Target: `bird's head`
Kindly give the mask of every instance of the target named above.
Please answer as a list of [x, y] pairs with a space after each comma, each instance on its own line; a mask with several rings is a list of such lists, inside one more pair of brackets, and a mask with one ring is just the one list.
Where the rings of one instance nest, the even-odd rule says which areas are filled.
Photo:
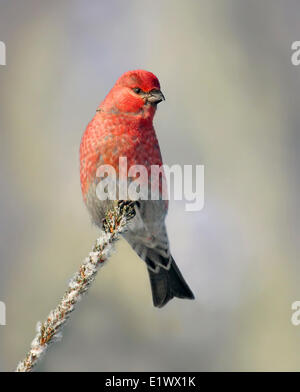
[[124, 73], [117, 81], [112, 89], [101, 104], [99, 108], [101, 110], [119, 113], [140, 115], [140, 114], [153, 117], [157, 104], [165, 99], [164, 96], [160, 90], [160, 84], [156, 76], [150, 72], [143, 70], [137, 70]]

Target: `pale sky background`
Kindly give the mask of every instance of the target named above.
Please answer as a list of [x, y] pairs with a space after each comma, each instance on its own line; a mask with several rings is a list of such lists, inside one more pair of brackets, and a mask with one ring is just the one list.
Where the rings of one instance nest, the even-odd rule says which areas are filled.
[[119, 76], [127, 70], [139, 68], [150, 70], [158, 76], [167, 101], [160, 105], [154, 121], [165, 164], [201, 164], [205, 166], [205, 208], [197, 213], [185, 213], [184, 202], [171, 202], [167, 223], [173, 256], [197, 297], [195, 301], [174, 300], [161, 310], [153, 308], [146, 268], [125, 242], [121, 240], [111, 261], [100, 273], [89, 294], [81, 303], [65, 330], [63, 341], [52, 348], [36, 370], [45, 371], [127, 371], [300, 370], [300, 328], [291, 324], [291, 303], [300, 299], [299, 231], [300, 227], [299, 190], [300, 67], [291, 65], [291, 43], [300, 39], [299, 15], [300, 3], [295, 0], [248, 0], [188, 1], [92, 0], [36, 1], [0, 0], [0, 39], [7, 45], [7, 65], [0, 68], [0, 297], [7, 305], [7, 326], [0, 326], [0, 370], [11, 371], [23, 357], [34, 335], [36, 322], [44, 319], [63, 294], [68, 281], [92, 246], [98, 232], [91, 224], [80, 193], [78, 152], [81, 137], [96, 108]]

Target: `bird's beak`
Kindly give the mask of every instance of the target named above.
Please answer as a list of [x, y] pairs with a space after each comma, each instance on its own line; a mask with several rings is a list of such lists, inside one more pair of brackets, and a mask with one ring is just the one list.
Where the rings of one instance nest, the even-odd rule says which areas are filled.
[[147, 94], [147, 102], [151, 103], [152, 104], [157, 104], [165, 100], [165, 98], [163, 94], [160, 90], [156, 89], [152, 90]]

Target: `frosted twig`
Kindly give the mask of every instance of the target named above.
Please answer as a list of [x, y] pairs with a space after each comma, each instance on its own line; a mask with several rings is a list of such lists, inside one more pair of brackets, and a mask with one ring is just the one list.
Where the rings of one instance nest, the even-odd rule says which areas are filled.
[[46, 321], [37, 324], [37, 334], [31, 344], [31, 347], [24, 360], [19, 363], [16, 370], [18, 372], [31, 372], [37, 363], [46, 352], [49, 346], [56, 341], [61, 340], [63, 328], [70, 316], [71, 312], [75, 309], [83, 294], [85, 294], [94, 280], [99, 268], [103, 266], [110, 256], [113, 248], [113, 244], [118, 238], [120, 234], [124, 230], [127, 223], [134, 215], [134, 211], [133, 202], [122, 202], [116, 204], [107, 214], [103, 223], [104, 230], [98, 239], [92, 251], [82, 264], [77, 272], [70, 281], [66, 292], [57, 307], [51, 311]]

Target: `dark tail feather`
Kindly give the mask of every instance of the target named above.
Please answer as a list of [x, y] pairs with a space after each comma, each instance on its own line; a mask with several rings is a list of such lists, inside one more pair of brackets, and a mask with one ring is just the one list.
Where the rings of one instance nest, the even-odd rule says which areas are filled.
[[158, 273], [156, 273], [148, 269], [152, 291], [153, 301], [154, 306], [160, 308], [164, 306], [170, 300], [174, 297], [192, 299], [194, 299], [194, 295], [185, 281], [173, 258], [169, 271], [161, 267]]

